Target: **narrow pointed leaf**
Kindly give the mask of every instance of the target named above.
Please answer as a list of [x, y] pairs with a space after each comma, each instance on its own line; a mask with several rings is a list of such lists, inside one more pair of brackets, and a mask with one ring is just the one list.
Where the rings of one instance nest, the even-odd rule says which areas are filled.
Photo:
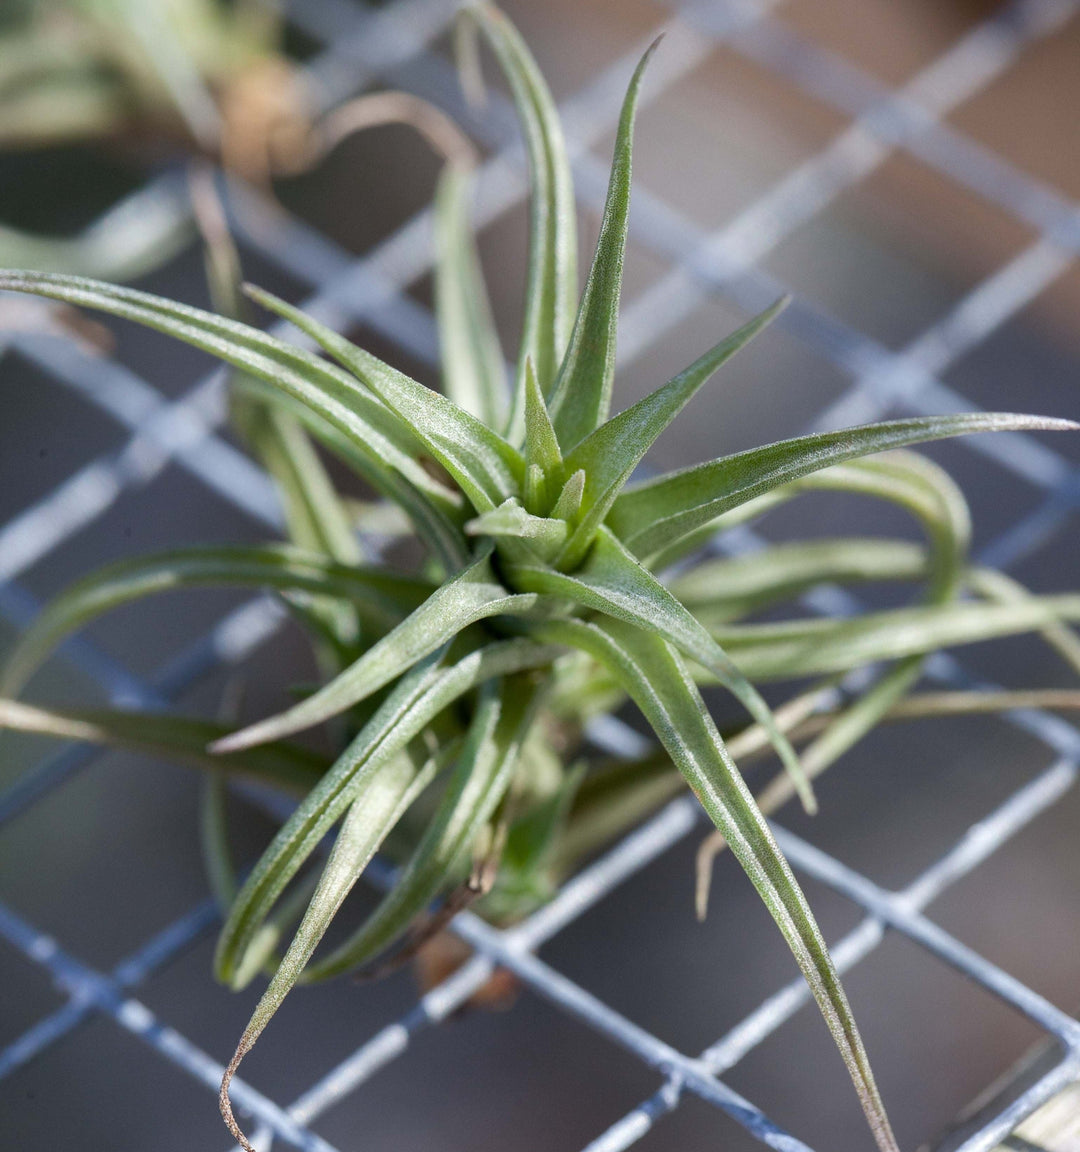
[[1061, 621], [1080, 622], [1080, 595], [1067, 594], [1052, 596], [1034, 596], [1028, 601], [1012, 604], [958, 602], [901, 609], [838, 620], [816, 618], [785, 623], [718, 627], [713, 633], [742, 671], [755, 679], [786, 679], [845, 671], [865, 664], [923, 654], [960, 645], [1041, 629]]
[[349, 567], [291, 545], [257, 545], [233, 547], [196, 548], [120, 560], [77, 582], [52, 601], [19, 640], [7, 659], [0, 690], [7, 695], [15, 694], [58, 643], [105, 612], [146, 596], [183, 588], [224, 585], [272, 588], [280, 592], [301, 592], [338, 599], [356, 606], [363, 618], [382, 631], [392, 627], [429, 597], [433, 585], [419, 578], [385, 569]]
[[477, 710], [457, 766], [437, 810], [410, 860], [404, 867], [394, 887], [356, 933], [324, 959], [311, 966], [305, 975], [306, 980], [322, 980], [362, 965], [393, 944], [444, 887], [447, 876], [452, 876], [510, 784], [523, 740], [531, 721], [536, 688], [521, 678], [507, 680], [498, 692], [491, 692]]
[[461, 527], [464, 510], [464, 501], [460, 493], [453, 493], [439, 484], [434, 491], [421, 491], [398, 473], [373, 465], [366, 452], [358, 448], [354, 440], [305, 406], [296, 403], [294, 414], [310, 434], [343, 463], [384, 497], [387, 502], [405, 514], [420, 540], [442, 564], [447, 571], [455, 571], [467, 562], [469, 551]]
[[444, 466], [479, 511], [492, 507], [517, 491], [524, 477], [524, 463], [519, 453], [494, 430], [444, 396], [432, 391], [355, 345], [330, 328], [269, 293], [248, 284], [244, 289], [258, 303], [303, 331], [345, 367], [411, 429], [414, 436]]
[[578, 470], [571, 474], [565, 483], [551, 512], [552, 517], [567, 520], [574, 518], [580, 509], [586, 478], [584, 471]]
[[463, 164], [451, 161], [444, 166], [438, 182], [434, 205], [437, 260], [435, 268], [435, 304], [439, 330], [444, 392], [453, 402], [492, 429], [501, 430], [508, 414], [509, 398], [503, 356], [494, 324], [469, 218], [469, 196], [472, 184], [471, 173]]
[[233, 424], [276, 482], [283, 499], [286, 522], [291, 540], [300, 547], [323, 553], [343, 564], [359, 564], [362, 554], [346, 510], [322, 462], [302, 424], [293, 414], [252, 400], [234, 389], [232, 393], [231, 416]]
[[870, 537], [862, 538], [832, 538], [779, 545], [736, 556], [704, 560], [667, 584], [676, 598], [707, 626], [737, 619], [769, 606], [794, 598], [822, 583], [850, 584], [879, 581], [912, 581], [925, 578], [929, 570], [927, 552], [923, 547], [907, 541]]
[[218, 757], [207, 752], [207, 744], [229, 731], [224, 725], [196, 719], [151, 713], [127, 712], [118, 710], [74, 711], [39, 708], [9, 699], [0, 699], [0, 728], [123, 748], [182, 763], [204, 770], [228, 772], [293, 793], [303, 794], [317, 783], [330, 765], [325, 757], [298, 746], [281, 743]]
[[[509, 20], [493, 4], [477, 3], [463, 10], [463, 17], [474, 20], [491, 47], [511, 87], [529, 158], [531, 191], [528, 265], [522, 335], [517, 367], [518, 397], [523, 394], [526, 357], [531, 359], [542, 388], [546, 391], [551, 387], [571, 333], [577, 290], [577, 250], [574, 194], [564, 138], [553, 98], [527, 46]], [[523, 409], [519, 406], [514, 423], [523, 419]]]
[[395, 469], [419, 490], [437, 496], [444, 490], [414, 458], [421, 447], [410, 427], [348, 374], [307, 351], [247, 325], [135, 290], [80, 278], [19, 271], [0, 271], [0, 288], [27, 292], [98, 310], [154, 328], [212, 354], [244, 372], [292, 396], [340, 429], [378, 470]]
[[[420, 765], [407, 755], [400, 754], [386, 761], [377, 772], [373, 772], [354, 798], [298, 930], [249, 1021], [221, 1084], [221, 1110], [234, 1134], [238, 1132], [228, 1096], [229, 1086], [240, 1064], [287, 996], [346, 896], [382, 842], [408, 806], [435, 774], [434, 758]], [[259, 942], [255, 939], [238, 966], [237, 979], [254, 975], [249, 953]]]
[[808, 903], [722, 741], [676, 649], [657, 634], [618, 621], [601, 620], [591, 623], [552, 620], [537, 630], [547, 638], [571, 643], [589, 652], [614, 674], [641, 710], [718, 829], [726, 839], [783, 934], [844, 1059], [879, 1147], [885, 1152], [898, 1150], [855, 1021], [837, 972]]
[[800, 787], [800, 794], [809, 812], [817, 808], [793, 747], [776, 725], [767, 703], [709, 633], [674, 596], [634, 559], [618, 540], [606, 529], [601, 529], [586, 564], [571, 576], [537, 566], [515, 565], [510, 568], [515, 587], [564, 597], [623, 621], [657, 632], [687, 656], [712, 672], [768, 732], [776, 750]]
[[283, 713], [257, 723], [215, 743], [213, 751], [225, 752], [271, 741], [330, 719], [372, 694], [477, 621], [500, 613], [519, 614], [536, 606], [537, 596], [529, 594], [511, 594], [496, 580], [490, 564], [490, 550], [468, 568], [437, 589], [411, 615], [364, 653], [357, 661], [314, 694]]
[[490, 679], [551, 663], [561, 652], [559, 645], [539, 645], [529, 640], [500, 641], [473, 652], [448, 668], [440, 666], [443, 653], [430, 656], [401, 679], [339, 759], [302, 801], [255, 866], [232, 909], [220, 937], [215, 963], [219, 979], [230, 983], [251, 940], [285, 888], [325, 836], [355, 800], [371, 775], [422, 732], [443, 710], [470, 690]]
[[550, 397], [550, 406], [560, 443], [570, 449], [608, 418], [614, 374], [619, 307], [630, 198], [634, 123], [641, 81], [648, 62], [659, 40], [646, 51], [631, 79], [620, 116], [604, 212], [598, 242], [569, 343]]
[[969, 433], [1015, 430], [1074, 430], [1079, 426], [1070, 421], [1004, 413], [971, 413], [900, 420], [796, 438], [757, 448], [669, 474], [624, 491], [616, 500], [607, 522], [636, 555], [647, 557], [730, 509], [810, 473], [858, 457], [907, 445]]
[[768, 325], [788, 302], [785, 297], [737, 330], [666, 384], [587, 435], [568, 456], [566, 471], [584, 470], [586, 479], [579, 522], [560, 562], [560, 566], [570, 570], [579, 563], [597, 530], [631, 475], [650, 447], [706, 381], [729, 359]]
[[525, 361], [525, 458], [527, 466], [535, 463], [544, 473], [549, 485], [561, 486], [562, 481], [563, 463], [558, 441], [543, 394], [536, 376], [531, 358]]

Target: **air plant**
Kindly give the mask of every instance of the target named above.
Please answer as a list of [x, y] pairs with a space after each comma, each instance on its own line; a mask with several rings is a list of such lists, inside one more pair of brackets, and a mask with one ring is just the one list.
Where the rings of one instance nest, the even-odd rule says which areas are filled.
[[[234, 1072], [294, 984], [374, 966], [411, 950], [439, 897], [451, 911], [471, 899], [494, 921], [509, 922], [541, 904], [579, 861], [687, 783], [756, 888], [797, 961], [845, 1062], [880, 1149], [897, 1147], [850, 1006], [813, 914], [762, 813], [796, 792], [813, 811], [812, 778], [884, 719], [1036, 704], [1076, 706], [1076, 695], [911, 693], [928, 652], [1018, 631], [1038, 630], [1076, 667], [1079, 644], [1064, 622], [1080, 618], [1080, 595], [1033, 596], [1004, 576], [968, 566], [968, 512], [960, 491], [936, 465], [904, 449], [916, 443], [980, 431], [1076, 429], [1070, 421], [1013, 414], [956, 414], [900, 420], [789, 439], [639, 481], [633, 478], [649, 447], [717, 370], [776, 318], [783, 301], [743, 325], [650, 395], [611, 417], [615, 341], [629, 202], [634, 114], [650, 48], [632, 77], [622, 110], [600, 236], [579, 300], [573, 192], [561, 129], [548, 88], [517, 32], [494, 6], [475, 4], [462, 17], [490, 46], [511, 88], [523, 129], [531, 171], [531, 221], [524, 323], [509, 389], [470, 228], [468, 151], [453, 152], [437, 187], [437, 309], [443, 356], [443, 392], [431, 391], [282, 300], [249, 286], [247, 296], [303, 333], [309, 343], [289, 343], [244, 323], [133, 290], [65, 275], [0, 272], [0, 285], [142, 323], [213, 354], [234, 367], [239, 430], [279, 483], [291, 537], [289, 544], [203, 548], [119, 561], [61, 594], [22, 638], [7, 662], [0, 723], [26, 730], [140, 747], [299, 794], [300, 802], [232, 899], [214, 959], [219, 979], [240, 988], [266, 970], [272, 976], [222, 1081], [221, 1108], [233, 1135], [247, 1148], [227, 1095]], [[282, 713], [240, 729], [176, 716], [54, 712], [15, 701], [16, 692], [60, 639], [107, 610], [153, 592], [212, 584], [247, 585], [275, 590], [310, 631], [327, 680]], [[720, 532], [814, 489], [858, 493], [899, 505], [921, 524], [927, 541], [841, 538], [777, 545], [745, 557], [703, 557], [702, 546]], [[923, 582], [926, 592], [916, 606], [856, 616], [754, 624], [745, 618], [822, 584], [877, 580]], [[343, 461], [381, 497], [358, 515], [411, 536], [424, 559], [404, 572], [364, 555], [350, 505], [336, 493], [312, 441]], [[313, 955], [343, 901], [391, 832], [398, 877], [374, 912], [328, 954]], [[648, 757], [596, 762], [587, 725], [631, 701], [658, 740]], [[785, 769], [756, 803], [733, 760], [773, 749]], [[729, 690], [747, 712], [746, 723], [722, 735], [700, 694], [709, 684]], [[345, 737], [332, 764], [288, 738], [330, 720]], [[774, 713], [754, 682], [803, 679], [812, 683]], [[853, 697], [840, 684], [845, 673], [885, 661], [884, 673]], [[225, 847], [219, 791], [207, 817], [220, 864]], [[301, 911], [302, 920], [281, 957], [276, 949]], [[337, 830], [321, 870], [319, 848]]]

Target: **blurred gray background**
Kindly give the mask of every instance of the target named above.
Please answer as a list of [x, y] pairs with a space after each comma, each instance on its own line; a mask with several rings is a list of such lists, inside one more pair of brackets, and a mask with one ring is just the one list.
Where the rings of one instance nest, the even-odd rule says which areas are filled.
[[[414, 1048], [314, 1125], [338, 1148], [411, 1152], [540, 1152], [580, 1148], [660, 1084], [657, 1076], [609, 1042], [525, 991], [508, 1012], [472, 1012], [417, 1039]], [[102, 971], [207, 894], [196, 835], [197, 780], [183, 768], [109, 753], [0, 833], [0, 899]], [[683, 1052], [700, 1051], [796, 972], [777, 933], [729, 854], [718, 863], [708, 922], [693, 919], [693, 837], [645, 869], [541, 950], [546, 960]], [[901, 348], [1033, 239], [1032, 230], [901, 154], [781, 242], [763, 266], [816, 306], [892, 348]], [[1047, 749], [995, 718], [894, 726], [865, 740], [821, 781], [816, 819], [785, 810], [784, 823], [883, 884], [902, 887], [981, 816], [1051, 761]], [[846, 127], [845, 118], [744, 56], [720, 47], [640, 114], [635, 182], [709, 230], [721, 227]], [[904, 940], [892, 936], [846, 982], [903, 1148], [934, 1139], [960, 1108], [1039, 1036], [1033, 1025]], [[221, 1150], [228, 1146], [213, 1096], [103, 1018], [96, 1018], [0, 1084], [0, 1148]], [[1080, 1004], [1079, 798], [1074, 792], [930, 908], [933, 919], [1064, 1008]], [[658, 445], [653, 463], [667, 468], [799, 432], [848, 386], [848, 377], [789, 333], [775, 330], [727, 368]], [[950, 121], [1066, 194], [1080, 195], [1076, 118], [1078, 19], [1029, 51]], [[408, 132], [385, 128], [347, 142], [313, 172], [277, 187], [284, 204], [348, 251], [362, 255], [427, 203], [437, 165]], [[115, 423], [14, 353], [0, 358], [0, 525], [127, 435]], [[947, 381], [982, 406], [1078, 417], [1077, 274], [1069, 271], [947, 372]], [[173, 465], [25, 573], [22, 585], [42, 599], [107, 559], [190, 542], [262, 539], [263, 531]], [[821, 1020], [806, 1009], [723, 1078], [815, 1147], [845, 1152], [871, 1146], [853, 1092]], [[244, 1077], [277, 1100], [289, 1100], [416, 999], [406, 971], [376, 986], [344, 982], [294, 994], [245, 1065]], [[905, 82], [995, 9], [992, 4], [889, 0], [791, 0], [776, 9], [780, 18], [890, 85]], [[128, 157], [87, 147], [0, 156], [0, 221], [55, 231], [75, 231], [146, 176]], [[645, 0], [510, 3], [503, 4], [520, 26], [560, 99], [568, 97], [669, 15]], [[209, 936], [153, 977], [137, 994], [157, 1015], [220, 1060], [229, 1055], [259, 990], [233, 995], [211, 981]], [[94, 643], [141, 675], [153, 672], [239, 599], [209, 592], [171, 596], [116, 613], [88, 631]], [[1037, 504], [1040, 495], [986, 458], [949, 443], [929, 450], [962, 483], [973, 505], [976, 550]], [[715, 295], [619, 374], [615, 405], [629, 405], [740, 320], [739, 309]], [[519, 206], [485, 230], [480, 242], [507, 348], [514, 345], [520, 311], [525, 211]], [[762, 527], [769, 537], [912, 530], [876, 505], [819, 497], [772, 516]], [[187, 347], [111, 322], [116, 356], [169, 396], [184, 390], [210, 363]], [[299, 634], [286, 630], [242, 668], [245, 716], [280, 708], [289, 684], [313, 675]], [[0, 1046], [63, 1001], [39, 968], [0, 943]], [[639, 1144], [654, 1151], [759, 1147], [735, 1123], [692, 1097]], [[1068, 675], [1034, 640], [981, 644], [963, 655], [969, 669], [1012, 687], [1070, 684]], [[1079, 560], [1074, 521], [1014, 571], [1038, 591], [1074, 589]], [[199, 255], [190, 249], [139, 285], [199, 304], [207, 302]], [[83, 705], [102, 699], [96, 685], [58, 659], [33, 685], [32, 699]], [[55, 750], [45, 741], [0, 734], [0, 786]], [[829, 940], [859, 920], [857, 908], [811, 882], [806, 889]], [[633, 237], [624, 298], [630, 303], [670, 269]], [[272, 832], [271, 823], [237, 803], [238, 854], [254, 855]], [[245, 249], [247, 276], [294, 299], [303, 289]], [[218, 674], [177, 702], [181, 711], [215, 714], [225, 684]], [[360, 328], [370, 347], [433, 385], [432, 371]], [[593, 245], [599, 220], [582, 212], [583, 252]], [[1076, 462], [1079, 445], [1056, 438], [1052, 446]], [[606, 164], [610, 135], [592, 150]], [[409, 290], [429, 302], [426, 278]]]

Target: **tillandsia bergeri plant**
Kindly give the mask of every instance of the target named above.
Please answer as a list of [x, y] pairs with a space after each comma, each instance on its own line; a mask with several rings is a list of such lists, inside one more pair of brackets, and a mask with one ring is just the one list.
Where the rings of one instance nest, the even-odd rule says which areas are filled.
[[[222, 1081], [221, 1109], [234, 1136], [250, 1148], [234, 1119], [227, 1090], [237, 1067], [293, 986], [405, 956], [440, 917], [425, 919], [434, 900], [450, 913], [470, 899], [494, 922], [513, 922], [546, 900], [579, 860], [688, 783], [778, 924], [842, 1054], [880, 1149], [897, 1148], [851, 1010], [816, 921], [762, 814], [795, 793], [813, 811], [812, 779], [883, 719], [1042, 704], [1077, 706], [1076, 693], [912, 693], [926, 654], [947, 646], [1034, 629], [1080, 669], [1080, 645], [1066, 623], [1080, 617], [1080, 595], [1033, 596], [1005, 576], [967, 564], [968, 513], [961, 493], [936, 465], [903, 449], [915, 443], [980, 431], [1075, 429], [1067, 420], [985, 412], [906, 419], [786, 440], [641, 481], [631, 479], [650, 446], [714, 373], [776, 317], [782, 302], [746, 323], [646, 398], [611, 418], [616, 331], [629, 201], [634, 110], [650, 49], [633, 75], [621, 114], [599, 242], [579, 300], [573, 186], [551, 93], [519, 36], [499, 10], [481, 3], [462, 12], [464, 26], [485, 39], [506, 77], [519, 112], [531, 169], [531, 222], [523, 331], [509, 389], [469, 225], [469, 150], [457, 149], [445, 165], [436, 195], [436, 300], [443, 355], [443, 393], [433, 392], [283, 301], [249, 286], [247, 296], [296, 327], [330, 359], [241, 322], [126, 288], [58, 274], [2, 272], [0, 286], [98, 310], [160, 330], [217, 356], [234, 368], [236, 426], [280, 485], [291, 542], [197, 549], [122, 561], [83, 580], [54, 601], [17, 645], [7, 664], [0, 721], [8, 727], [152, 749], [212, 770], [207, 825], [219, 890], [232, 899], [214, 960], [219, 979], [239, 989], [266, 970], [271, 978]], [[327, 681], [281, 714], [241, 729], [173, 716], [49, 711], [17, 702], [14, 695], [61, 638], [110, 608], [158, 591], [211, 584], [252, 585], [277, 591], [311, 633]], [[719, 532], [813, 489], [858, 493], [901, 506], [921, 524], [927, 541], [840, 538], [776, 545], [746, 557], [703, 557], [702, 547]], [[232, 773], [295, 792], [301, 801], [237, 892], [231, 874], [219, 782]], [[918, 605], [851, 618], [755, 623], [745, 619], [821, 584], [901, 579], [926, 585]], [[350, 466], [382, 499], [359, 510], [359, 522], [412, 535], [424, 557], [416, 570], [400, 571], [365, 554], [351, 506], [335, 492], [313, 441]], [[375, 911], [327, 955], [313, 955], [346, 896], [391, 832], [398, 877]], [[657, 736], [655, 755], [599, 763], [584, 734], [589, 723], [632, 701]], [[734, 761], [772, 748], [785, 768], [756, 803]], [[729, 689], [750, 717], [743, 727], [721, 735], [700, 694], [707, 684]], [[330, 720], [347, 738], [332, 764], [287, 738]], [[812, 681], [774, 714], [753, 682], [802, 679]], [[883, 674], [851, 696], [841, 686], [845, 673], [887, 661]], [[338, 832], [321, 870], [316, 852], [334, 828]], [[277, 947], [303, 916], [282, 956]]]

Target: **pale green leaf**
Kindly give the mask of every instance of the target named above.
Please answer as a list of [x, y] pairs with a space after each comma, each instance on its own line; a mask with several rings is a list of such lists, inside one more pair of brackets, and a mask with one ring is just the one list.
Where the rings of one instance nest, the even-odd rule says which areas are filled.
[[572, 473], [566, 481], [551, 511], [551, 516], [569, 521], [577, 515], [580, 508], [586, 479], [584, 471], [579, 470]]
[[524, 463], [520, 454], [494, 430], [444, 396], [412, 380], [316, 320], [269, 293], [249, 285], [244, 288], [252, 298], [311, 337], [385, 404], [452, 476], [478, 511], [487, 510], [518, 491], [524, 478]]
[[452, 401], [492, 429], [501, 429], [507, 418], [509, 399], [502, 352], [492, 316], [469, 218], [469, 197], [472, 185], [471, 172], [464, 164], [450, 161], [442, 169], [435, 197], [434, 214], [437, 258], [435, 268], [435, 306], [439, 330], [444, 392]]
[[438, 497], [445, 491], [414, 458], [422, 448], [411, 428], [349, 374], [315, 355], [250, 326], [139, 291], [75, 277], [16, 271], [0, 271], [0, 288], [27, 292], [98, 310], [154, 328], [201, 349], [294, 398], [340, 430], [365, 456], [376, 473], [394, 469], [419, 491]]
[[219, 585], [237, 585], [271, 588], [280, 592], [303, 592], [340, 599], [356, 606], [362, 618], [381, 631], [393, 627], [431, 595], [432, 584], [414, 576], [386, 569], [343, 566], [318, 554], [281, 544], [200, 548], [123, 559], [96, 571], [65, 590], [41, 612], [10, 653], [2, 677], [2, 693], [13, 696], [58, 643], [102, 614], [137, 599], [182, 588]]
[[550, 407], [559, 442], [569, 450], [608, 418], [614, 374], [620, 298], [631, 189], [633, 130], [641, 81], [648, 62], [660, 40], [651, 44], [634, 72], [621, 110], [599, 239], [568, 346], [550, 395]]
[[[577, 295], [577, 248], [574, 194], [563, 134], [554, 100], [526, 44], [506, 16], [490, 3], [475, 3], [464, 9], [462, 15], [475, 21], [489, 43], [511, 87], [529, 158], [531, 191], [528, 264], [523, 325], [517, 368], [517, 397], [523, 397], [526, 358], [531, 360], [543, 390], [550, 390], [569, 339]], [[523, 407], [519, 404], [512, 424], [517, 425], [523, 419]], [[519, 427], [512, 426], [511, 435], [519, 433]]]
[[1063, 621], [1080, 622], [1080, 595], [1065, 594], [1053, 596], [1033, 596], [1027, 601], [1010, 604], [955, 602], [870, 613], [849, 619], [814, 619], [768, 624], [720, 627], [713, 632], [743, 672], [754, 679], [785, 679], [843, 671], [880, 660], [896, 659], [1039, 629]]
[[844, 1059], [880, 1148], [892, 1152], [897, 1149], [856, 1024], [837, 972], [806, 899], [722, 741], [678, 651], [658, 634], [613, 619], [592, 622], [552, 621], [539, 626], [539, 635], [583, 648], [612, 672], [641, 710], [718, 829], [722, 832], [783, 934]]
[[446, 707], [478, 685], [489, 679], [552, 663], [562, 649], [522, 639], [498, 642], [473, 652], [449, 667], [440, 666], [445, 650], [418, 664], [400, 680], [339, 759], [302, 801], [253, 869], [230, 913], [220, 939], [215, 964], [220, 979], [230, 983], [255, 933], [285, 888], [322, 839], [338, 821], [380, 767], [421, 733]]
[[907, 419], [806, 436], [760, 447], [660, 477], [624, 491], [616, 500], [607, 521], [617, 535], [639, 556], [648, 557], [730, 509], [810, 473], [858, 457], [911, 444], [970, 433], [1015, 430], [1075, 430], [1078, 426], [1071, 421], [1004, 413], [972, 413]]
[[515, 499], [510, 499], [492, 511], [487, 512], [467, 523], [465, 529], [468, 534], [511, 538], [523, 540], [534, 546], [537, 553], [544, 558], [552, 557], [565, 542], [569, 534], [568, 524], [562, 520], [532, 515]]
[[491, 568], [490, 547], [481, 557], [455, 577], [436, 589], [412, 614], [370, 648], [356, 662], [315, 693], [284, 712], [235, 733], [216, 743], [213, 751], [229, 751], [271, 741], [330, 719], [371, 695], [478, 620], [499, 614], [520, 614], [536, 607], [536, 595], [510, 593], [497, 580]]
[[527, 466], [536, 465], [544, 473], [548, 491], [561, 487], [563, 472], [563, 461], [558, 441], [543, 394], [536, 376], [531, 359], [525, 361], [525, 458]]
[[[248, 1022], [221, 1084], [221, 1108], [231, 1129], [237, 1130], [227, 1091], [235, 1072], [292, 988], [339, 907], [391, 828], [435, 773], [436, 760], [430, 759], [419, 765], [407, 755], [399, 754], [383, 762], [378, 770], [371, 772], [356, 793], [303, 919], [287, 951]], [[260, 943], [257, 937], [248, 939], [247, 948], [236, 965], [234, 984], [254, 974], [249, 952]], [[247, 885], [236, 903], [241, 905], [247, 891]]]
[[302, 794], [319, 782], [329, 765], [325, 757], [297, 746], [281, 743], [220, 756], [207, 753], [207, 745], [228, 731], [224, 725], [196, 719], [154, 713], [126, 712], [118, 710], [72, 711], [40, 708], [9, 699], [0, 699], [0, 728], [127, 749], [193, 766], [202, 770], [223, 771], [294, 793]]
[[567, 473], [582, 469], [586, 477], [579, 522], [559, 561], [560, 567], [570, 571], [578, 564], [625, 484], [650, 447], [706, 381], [729, 359], [769, 324], [788, 302], [785, 297], [730, 335], [669, 382], [587, 435], [572, 451], [566, 461]]
[[794, 750], [774, 721], [768, 705], [715, 639], [673, 595], [646, 570], [605, 527], [600, 530], [586, 563], [571, 576], [538, 566], [512, 564], [509, 569], [515, 587], [562, 597], [615, 618], [656, 632], [713, 674], [767, 730], [776, 750], [800, 786], [800, 794], [808, 811], [814, 811], [817, 807]]
[[521, 677], [506, 679], [497, 690], [488, 690], [478, 707], [452, 777], [429, 826], [389, 893], [362, 926], [332, 953], [309, 968], [304, 980], [321, 980], [362, 965], [393, 944], [445, 886], [497, 806], [510, 783], [522, 744], [532, 718], [537, 688]]
[[860, 538], [830, 538], [781, 544], [730, 557], [704, 560], [671, 580], [667, 587], [700, 620], [709, 626], [740, 618], [774, 604], [794, 598], [822, 583], [849, 584], [884, 581], [915, 581], [928, 576], [928, 552], [922, 546], [907, 541], [868, 537]]

